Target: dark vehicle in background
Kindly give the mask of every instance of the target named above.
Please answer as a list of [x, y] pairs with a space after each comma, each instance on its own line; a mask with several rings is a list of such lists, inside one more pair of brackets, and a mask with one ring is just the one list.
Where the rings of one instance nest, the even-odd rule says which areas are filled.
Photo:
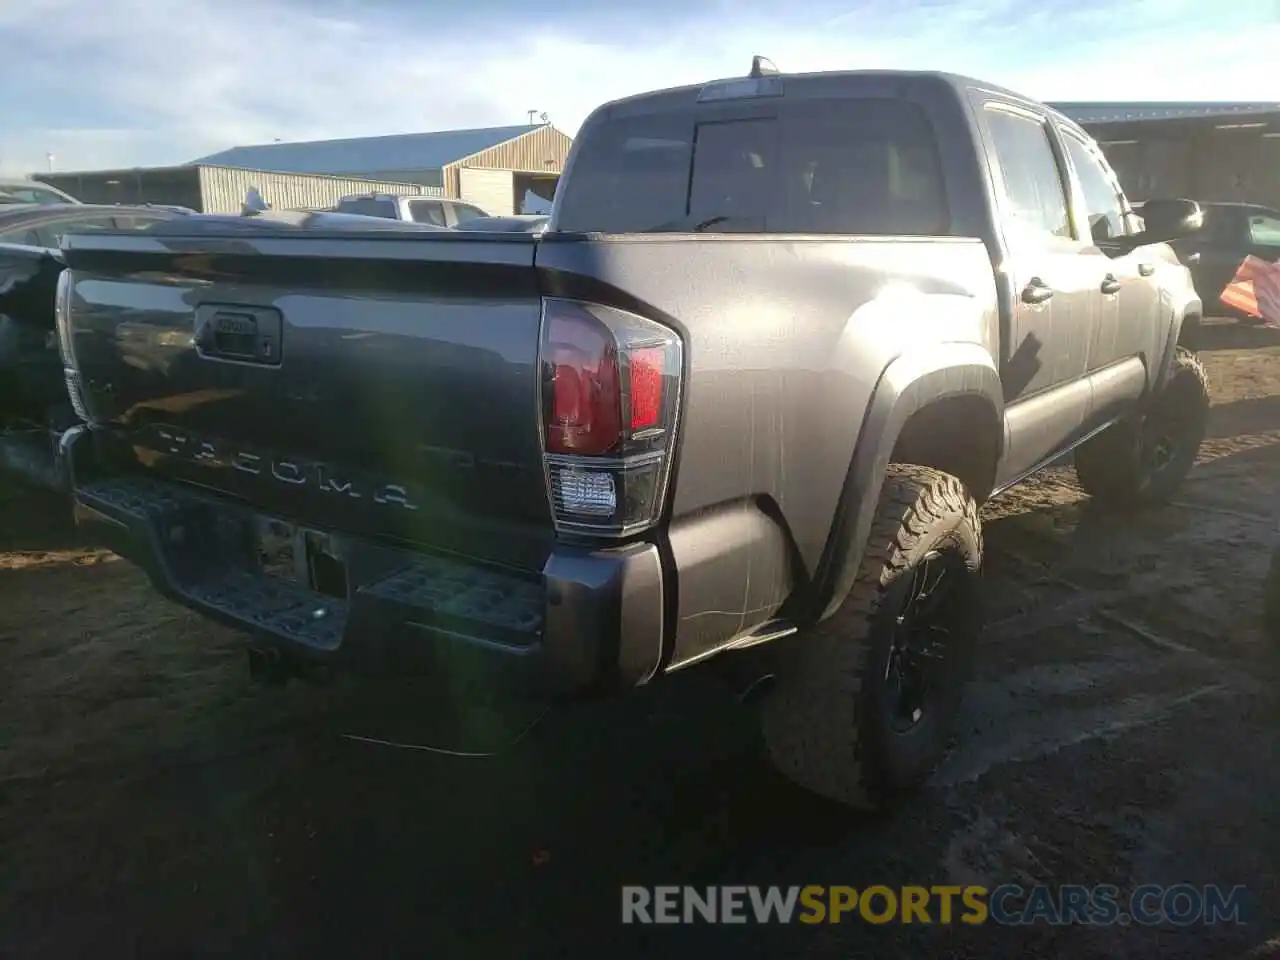
[[1198, 295], [1205, 306], [1206, 315], [1244, 316], [1240, 312], [1222, 303], [1220, 296], [1246, 256], [1253, 255], [1271, 263], [1280, 260], [1280, 211], [1255, 204], [1231, 202], [1201, 202], [1205, 222], [1202, 227], [1189, 236], [1175, 240], [1171, 245], [1180, 259], [1189, 269]]
[[0, 177], [0, 204], [20, 203], [25, 204], [77, 204], [81, 201], [50, 185], [35, 180], [7, 178]]
[[746, 668], [751, 646], [773, 663], [743, 680], [757, 699], [768, 754], [781, 772], [812, 791], [851, 804], [885, 808], [926, 778], [948, 746], [975, 648], [982, 640], [980, 504], [1071, 452], [1081, 484], [1102, 505], [1126, 512], [1170, 497], [1194, 462], [1209, 412], [1204, 370], [1177, 338], [1203, 308], [1168, 242], [1200, 226], [1200, 209], [1187, 199], [1149, 200], [1139, 221], [1094, 140], [1067, 117], [1013, 92], [956, 75], [886, 71], [779, 75], [757, 59], [748, 77], [639, 95], [597, 108], [576, 136], [545, 233], [456, 230], [433, 232], [183, 231], [201, 218], [166, 225], [167, 234], [69, 236], [57, 309], [68, 383], [88, 417], [62, 439], [80, 523], [179, 603], [244, 630], [257, 675], [278, 679], [322, 665], [400, 676], [420, 666], [447, 688], [556, 698], [621, 692], [720, 655]]
[[523, 232], [535, 234], [545, 231], [550, 220], [549, 215], [512, 215], [496, 217], [478, 217], [460, 223], [454, 228], [460, 230], [504, 232]]
[[455, 200], [411, 195], [374, 194], [343, 197], [333, 208], [332, 212], [420, 223], [451, 228], [476, 217], [488, 217], [487, 213], [474, 205]]
[[63, 203], [0, 205], [0, 243], [17, 244], [56, 249], [63, 234], [69, 231], [77, 232], [135, 230], [156, 222], [170, 219], [180, 214], [179, 210], [151, 205], [130, 206], [85, 204], [77, 202], [73, 204]]
[[59, 203], [0, 205], [0, 467], [45, 485], [57, 485], [61, 479], [54, 469], [52, 437], [79, 421], [71, 406], [57, 349], [54, 320], [55, 289], [64, 264], [57, 245], [68, 231], [138, 230], [179, 215], [175, 212], [153, 207], [125, 207]]

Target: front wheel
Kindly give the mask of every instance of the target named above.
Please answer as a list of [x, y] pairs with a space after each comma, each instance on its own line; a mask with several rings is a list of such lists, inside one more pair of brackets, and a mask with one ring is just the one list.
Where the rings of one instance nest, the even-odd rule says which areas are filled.
[[854, 807], [882, 809], [921, 783], [937, 765], [949, 742], [981, 624], [979, 583], [983, 539], [976, 504], [959, 479], [929, 467], [891, 463], [853, 589], [837, 613], [795, 638], [773, 689], [761, 705], [762, 732], [770, 759], [783, 775], [812, 792]]
[[1121, 421], [1083, 444], [1075, 453], [1074, 462], [1078, 480], [1086, 492], [1103, 506], [1134, 506], [1159, 503], [1173, 495], [1191, 469], [1206, 431], [1210, 403], [1207, 376], [1195, 354], [1182, 347], [1177, 347], [1172, 371], [1163, 389], [1140, 416]]

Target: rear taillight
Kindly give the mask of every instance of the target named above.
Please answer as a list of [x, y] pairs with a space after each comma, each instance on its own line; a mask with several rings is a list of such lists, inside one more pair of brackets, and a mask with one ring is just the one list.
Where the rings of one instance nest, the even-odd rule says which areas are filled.
[[75, 366], [70, 325], [71, 281], [70, 271], [64, 269], [58, 279], [55, 292], [54, 315], [58, 347], [64, 371], [64, 379], [67, 389], [69, 400], [76, 415], [82, 420], [89, 421], [87, 409], [83, 399], [83, 392], [79, 374]]
[[64, 269], [59, 276], [56, 285], [54, 303], [54, 317], [60, 356], [64, 367], [72, 366], [72, 356], [69, 323], [69, 310], [71, 285], [70, 272]]
[[599, 305], [547, 297], [543, 302], [541, 357], [542, 424], [549, 497], [557, 528], [617, 536], [632, 534], [656, 523], [661, 513], [669, 472], [679, 405], [683, 358], [681, 340], [672, 330], [637, 315]]

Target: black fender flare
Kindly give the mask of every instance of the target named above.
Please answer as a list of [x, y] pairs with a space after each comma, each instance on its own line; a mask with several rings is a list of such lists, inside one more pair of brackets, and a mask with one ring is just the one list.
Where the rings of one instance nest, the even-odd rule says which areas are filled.
[[990, 402], [999, 425], [998, 454], [1004, 454], [1004, 392], [996, 366], [985, 348], [975, 343], [943, 343], [920, 352], [903, 355], [891, 362], [880, 376], [862, 422], [845, 483], [817, 572], [810, 610], [821, 620], [836, 612], [852, 589], [865, 549], [890, 457], [905, 425], [913, 414], [935, 401], [976, 395]]
[[1190, 322], [1199, 323], [1203, 321], [1203, 304], [1197, 297], [1187, 301], [1180, 310], [1174, 312], [1162, 358], [1156, 376], [1152, 381], [1152, 395], [1157, 394], [1164, 386], [1173, 369], [1176, 349], [1181, 338], [1182, 331]]

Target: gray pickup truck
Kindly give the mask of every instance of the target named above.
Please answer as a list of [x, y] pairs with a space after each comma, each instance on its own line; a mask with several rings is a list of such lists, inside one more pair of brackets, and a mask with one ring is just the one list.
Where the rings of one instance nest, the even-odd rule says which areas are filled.
[[1200, 208], [1186, 200], [1149, 201], [1140, 221], [1093, 141], [1066, 117], [1004, 89], [948, 74], [892, 72], [779, 74], [756, 63], [747, 77], [645, 94], [598, 107], [575, 140], [546, 233], [310, 231], [190, 232], [179, 221], [162, 235], [91, 234], [66, 238], [59, 328], [69, 384], [89, 421], [62, 442], [79, 519], [177, 602], [246, 631], [253, 662], [282, 669], [422, 670], [548, 698], [632, 689], [714, 656], [758, 645], [780, 666], [758, 704], [769, 757], [800, 785], [846, 803], [883, 807], [926, 778], [946, 748], [973, 650], [982, 637], [980, 504], [1071, 451], [1083, 486], [1099, 501], [1128, 509], [1167, 497], [1191, 467], [1209, 407], [1203, 370], [1177, 340], [1202, 307], [1167, 241], [1196, 227]]

